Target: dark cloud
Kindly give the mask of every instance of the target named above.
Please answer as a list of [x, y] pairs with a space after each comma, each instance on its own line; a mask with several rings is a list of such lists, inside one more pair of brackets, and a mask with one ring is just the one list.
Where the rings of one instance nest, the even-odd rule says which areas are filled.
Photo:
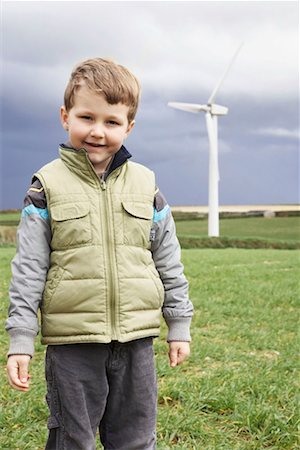
[[220, 202], [224, 204], [268, 203], [298, 203], [299, 169], [298, 141], [295, 130], [299, 127], [299, 101], [297, 67], [297, 45], [293, 43], [298, 34], [296, 2], [3, 2], [3, 59], [1, 181], [2, 191], [0, 209], [20, 207], [33, 172], [48, 161], [57, 157], [58, 144], [67, 139], [59, 123], [59, 108], [62, 102], [63, 92], [71, 69], [78, 61], [91, 56], [109, 56], [131, 68], [141, 79], [143, 90], [142, 99], [135, 129], [126, 144], [136, 160], [149, 166], [156, 172], [158, 183], [171, 204], [207, 204], [208, 164], [208, 142], [204, 113], [196, 115], [168, 108], [168, 101], [205, 103], [228, 61], [237, 42], [246, 38], [245, 46], [219, 92], [217, 102], [229, 107], [229, 114], [219, 119]]

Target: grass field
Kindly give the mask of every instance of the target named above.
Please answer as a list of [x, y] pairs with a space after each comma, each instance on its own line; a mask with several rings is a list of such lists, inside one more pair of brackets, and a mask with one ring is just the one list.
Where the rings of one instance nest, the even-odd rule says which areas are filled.
[[[259, 238], [271, 240], [293, 241], [300, 240], [300, 217], [277, 217], [266, 219], [262, 217], [252, 217], [248, 218], [244, 218], [220, 219], [220, 235], [235, 238]], [[177, 221], [176, 224], [177, 234], [180, 236], [199, 237], [203, 237], [207, 236], [207, 220], [192, 220], [190, 221]]]
[[[158, 450], [219, 450], [300, 449], [297, 425], [299, 418], [299, 336], [296, 331], [299, 324], [299, 250], [192, 249], [182, 251], [186, 274], [190, 282], [190, 294], [195, 307], [195, 314], [192, 327], [192, 354], [188, 363], [175, 369], [169, 369], [165, 339], [166, 329], [163, 325], [162, 335], [155, 343], [159, 387], [158, 440]], [[44, 399], [45, 391], [43, 376], [44, 348], [37, 341], [35, 357], [32, 364], [32, 386], [30, 392], [26, 394], [13, 391], [7, 384], [4, 376], [1, 377], [1, 402], [2, 406], [0, 448], [4, 450], [42, 450], [45, 441], [47, 412]], [[0, 280], [2, 330], [0, 340], [2, 346], [1, 373], [4, 374], [5, 356], [7, 337], [3, 329], [8, 304], [9, 264], [15, 250], [11, 248], [0, 248], [1, 273]]]
[[220, 238], [207, 238], [207, 220], [177, 220], [176, 225], [178, 237], [183, 248], [226, 248], [230, 247], [237, 248], [247, 248], [252, 249], [257, 248], [300, 249], [300, 217], [275, 217], [271, 218], [257, 217], [229, 218], [220, 219]]

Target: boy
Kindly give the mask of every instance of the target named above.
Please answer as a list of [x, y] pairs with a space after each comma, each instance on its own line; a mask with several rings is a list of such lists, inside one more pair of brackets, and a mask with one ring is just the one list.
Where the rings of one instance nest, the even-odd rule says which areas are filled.
[[26, 197], [18, 234], [17, 252], [12, 264], [11, 300], [6, 328], [11, 336], [7, 370], [10, 386], [22, 391], [29, 390], [29, 362], [33, 354], [33, 343], [38, 330], [37, 312], [40, 307], [42, 343], [47, 344], [46, 361], [47, 400], [50, 411], [48, 423], [49, 433], [46, 450], [94, 450], [97, 427], [105, 449], [132, 450], [149, 450], [155, 448], [155, 430], [157, 393], [152, 341], [158, 334], [161, 310], [168, 326], [169, 357], [172, 368], [181, 363], [189, 354], [189, 328], [193, 309], [188, 297], [188, 287], [180, 260], [180, 251], [169, 206], [155, 185], [154, 174], [143, 166], [127, 161], [131, 156], [122, 144], [133, 128], [140, 94], [139, 82], [127, 69], [111, 61], [96, 58], [82, 62], [73, 71], [65, 92], [64, 104], [61, 108], [61, 122], [69, 137], [68, 144], [60, 146], [60, 158], [41, 168], [34, 176]]

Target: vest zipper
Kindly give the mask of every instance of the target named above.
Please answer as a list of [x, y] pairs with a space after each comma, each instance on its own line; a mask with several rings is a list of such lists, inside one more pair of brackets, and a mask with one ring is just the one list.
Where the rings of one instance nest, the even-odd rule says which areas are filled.
[[[109, 217], [112, 217], [111, 210], [111, 206], [108, 198], [109, 194], [107, 191], [107, 179], [105, 180], [103, 176], [99, 178], [86, 153], [86, 159], [93, 173], [96, 177], [100, 185], [105, 200], [104, 201], [103, 207], [99, 209], [105, 213], [100, 216], [105, 218], [102, 222], [105, 229], [103, 246], [105, 255], [105, 259], [108, 263], [109, 267], [107, 271], [108, 299], [110, 303], [111, 315], [111, 340], [119, 340], [119, 334], [117, 329], [116, 320], [116, 286], [114, 281], [117, 280], [117, 273], [113, 240], [113, 233], [110, 226]], [[120, 168], [115, 168], [108, 176], [109, 176]]]
[[104, 212], [103, 216], [104, 220], [105, 239], [103, 243], [105, 254], [105, 258], [108, 264], [107, 276], [108, 278], [108, 298], [110, 306], [111, 314], [111, 340], [118, 340], [120, 334], [117, 332], [116, 319], [116, 285], [114, 281], [117, 279], [116, 268], [114, 245], [113, 246], [114, 238], [112, 228], [111, 229], [109, 218], [112, 217], [111, 210], [111, 206], [109, 198], [109, 193], [107, 190], [107, 183], [100, 177], [100, 185], [103, 192], [104, 200], [104, 204], [102, 209]]

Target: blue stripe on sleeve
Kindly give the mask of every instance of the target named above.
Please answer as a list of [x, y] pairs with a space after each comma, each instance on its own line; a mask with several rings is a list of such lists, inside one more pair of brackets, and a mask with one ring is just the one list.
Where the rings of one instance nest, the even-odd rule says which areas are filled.
[[162, 220], [166, 217], [170, 210], [170, 209], [169, 205], [166, 205], [161, 211], [157, 211], [155, 207], [154, 210], [153, 223], [158, 222]]
[[41, 218], [45, 220], [49, 218], [48, 209], [43, 209], [35, 207], [33, 204], [31, 204], [22, 209], [22, 218], [34, 214], [38, 214]]

